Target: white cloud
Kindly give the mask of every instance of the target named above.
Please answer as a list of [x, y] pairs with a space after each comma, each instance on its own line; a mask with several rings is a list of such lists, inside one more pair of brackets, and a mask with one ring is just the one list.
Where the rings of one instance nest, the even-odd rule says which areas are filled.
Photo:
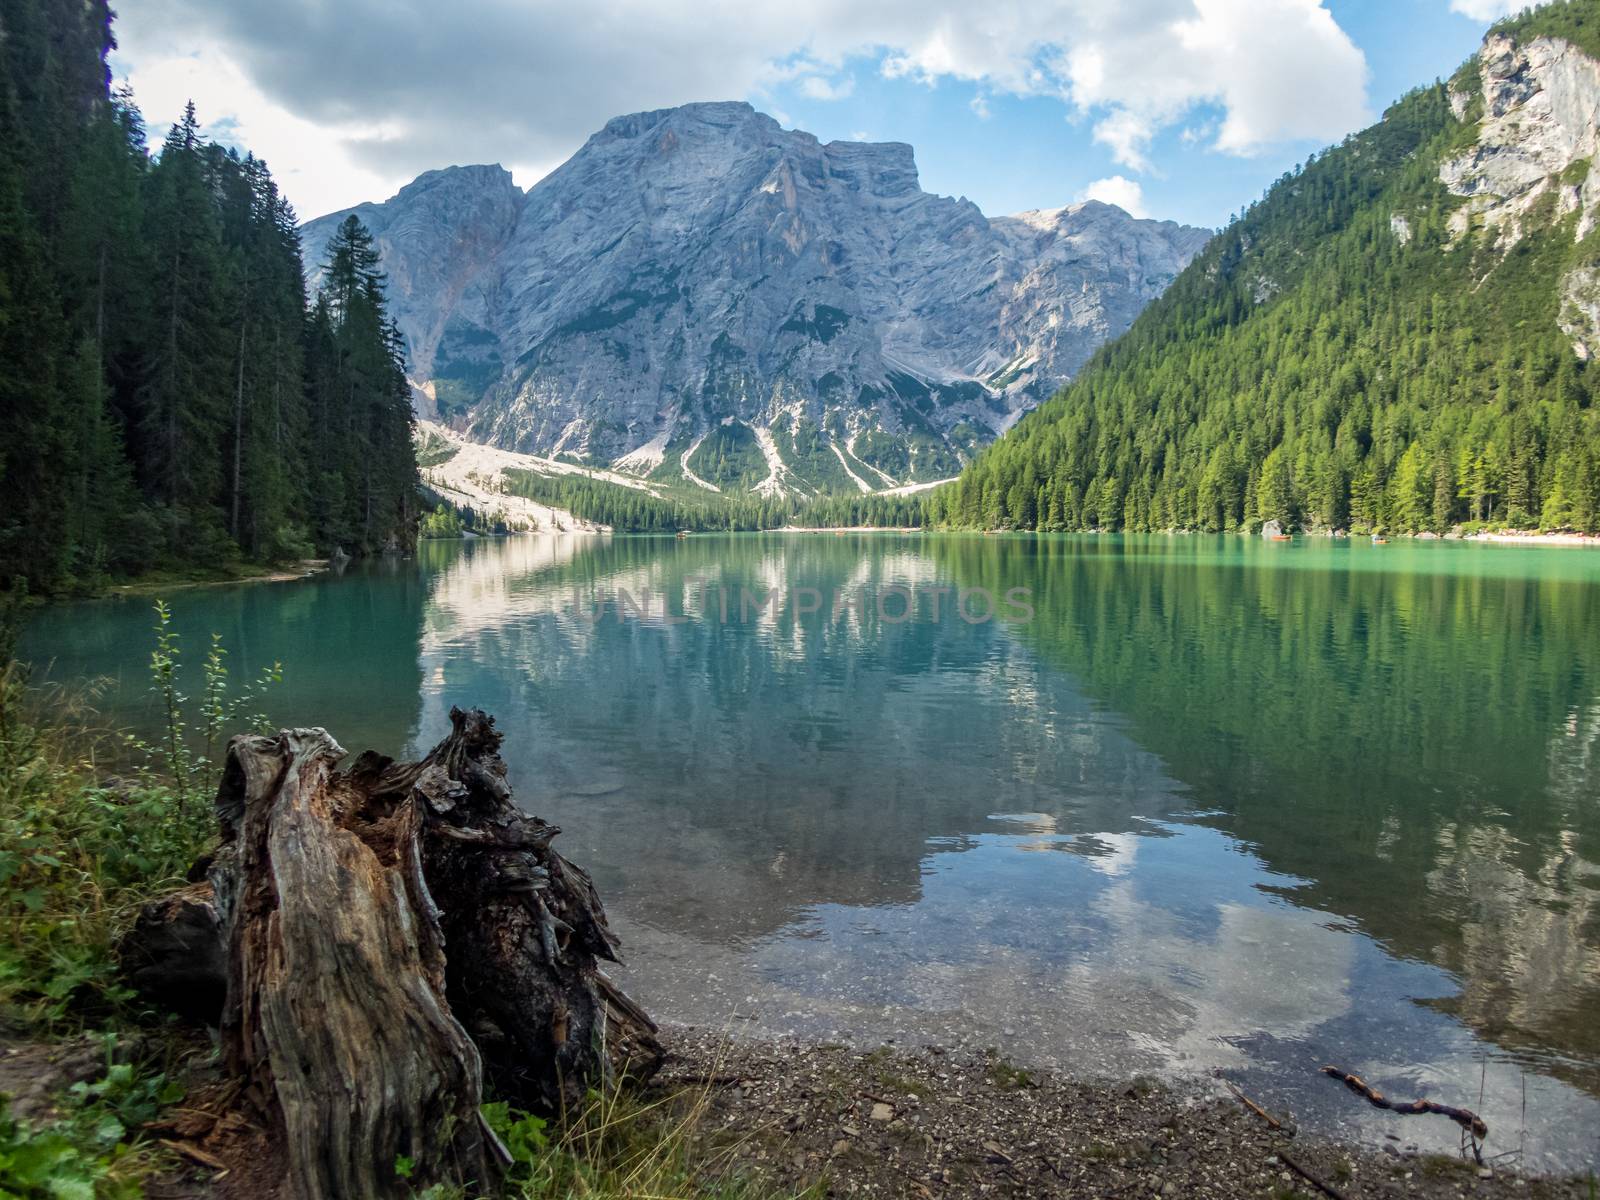
[[980, 93], [973, 96], [969, 103], [970, 110], [981, 120], [988, 120], [992, 114], [986, 97]]
[[1066, 95], [1081, 113], [1099, 114], [1094, 137], [1110, 147], [1117, 162], [1136, 170], [1148, 170], [1147, 150], [1154, 136], [1199, 105], [1215, 105], [1223, 113], [1214, 148], [1230, 153], [1247, 155], [1273, 143], [1301, 139], [1334, 140], [1368, 121], [1364, 56], [1317, 0], [1138, 0], [1143, 22], [1127, 21], [1128, 8], [1118, 8], [1116, 17], [1097, 20], [1062, 54], [1060, 69]]
[[393, 191], [395, 180], [384, 172], [351, 161], [346, 150], [347, 140], [361, 138], [377, 141], [403, 136], [402, 130], [377, 121], [317, 122], [300, 117], [263, 94], [245, 75], [231, 57], [215, 54], [175, 55], [143, 54], [127, 78], [148, 121], [150, 143], [157, 148], [191, 97], [196, 101], [198, 117], [210, 132], [266, 161], [281, 189], [296, 206], [302, 217], [314, 216], [364, 198], [384, 198]]
[[1060, 0], [1043, 5], [994, 0], [980, 8], [950, 3], [948, 12], [931, 14], [926, 29], [903, 44], [885, 36], [883, 44], [897, 47], [884, 62], [884, 73], [933, 81], [945, 77], [972, 81], [1020, 95], [1059, 95], [1078, 113], [1095, 118], [1095, 135], [1124, 166], [1148, 170], [1147, 148], [1155, 135], [1198, 105], [1217, 105], [1224, 113], [1215, 148], [1245, 155], [1277, 142], [1301, 139], [1335, 140], [1369, 120], [1365, 97], [1367, 73], [1364, 57], [1319, 0], [1127, 0], [1114, 6], [1095, 0]]
[[851, 95], [854, 89], [854, 77], [848, 77], [838, 82], [832, 82], [820, 76], [810, 75], [801, 79], [799, 85], [801, 93], [809, 99], [824, 101], [835, 101], [844, 99]]
[[1452, 11], [1477, 21], [1491, 22], [1521, 10], [1529, 6], [1529, 0], [1451, 0], [1450, 7]]
[[817, 100], [850, 95], [847, 63], [867, 59], [890, 77], [974, 85], [976, 113], [995, 95], [1053, 96], [1130, 170], [1148, 169], [1153, 139], [1200, 108], [1219, 117], [1213, 147], [1237, 155], [1290, 139], [1335, 140], [1366, 121], [1366, 62], [1319, 0], [988, 0], [805, 0], [775, 6], [736, 0], [589, 0], [581, 21], [559, 0], [461, 0], [447, 8], [428, 0], [278, 0], [271, 5], [211, 0], [140, 0], [119, 19], [120, 56], [155, 127], [175, 117], [175, 91], [191, 88], [205, 115], [237, 122], [239, 141], [265, 154], [305, 214], [387, 194], [421, 170], [450, 163], [504, 161], [522, 178], [562, 160], [614, 115], [697, 100], [747, 98], [768, 109], [788, 87]]
[[1100, 201], [1120, 207], [1134, 217], [1142, 218], [1150, 216], [1144, 204], [1143, 190], [1140, 184], [1121, 175], [1115, 175], [1089, 183], [1080, 199]]
[[1365, 119], [1366, 64], [1360, 51], [1317, 0], [1283, 0], [1269, 4], [1239, 0], [1196, 0], [1197, 16], [1175, 27], [1187, 56], [1222, 67], [1216, 98], [1226, 112], [1216, 144], [1221, 150], [1245, 155], [1275, 141], [1324, 137], [1332, 127], [1354, 128]]
[[1110, 148], [1115, 161], [1136, 171], [1148, 171], [1151, 164], [1143, 151], [1155, 134], [1157, 121], [1130, 109], [1118, 109], [1098, 122], [1094, 129], [1094, 139]]

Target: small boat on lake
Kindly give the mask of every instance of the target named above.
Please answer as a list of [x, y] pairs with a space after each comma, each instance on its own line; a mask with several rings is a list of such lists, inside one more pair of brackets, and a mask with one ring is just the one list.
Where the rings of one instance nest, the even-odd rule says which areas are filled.
[[1388, 544], [1388, 538], [1379, 534], [1373, 534], [1371, 537], [1371, 543], [1375, 545], [1383, 545]]

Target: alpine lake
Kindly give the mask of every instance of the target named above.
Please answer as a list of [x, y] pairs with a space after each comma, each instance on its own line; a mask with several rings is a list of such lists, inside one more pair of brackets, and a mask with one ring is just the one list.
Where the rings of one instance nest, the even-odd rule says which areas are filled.
[[[995, 1048], [1014, 1061], [1086, 1076], [1209, 1079], [1219, 1070], [1261, 1103], [1332, 1135], [1455, 1152], [1459, 1132], [1448, 1120], [1382, 1113], [1318, 1072], [1325, 1063], [1359, 1073], [1389, 1096], [1467, 1105], [1490, 1123], [1489, 1154], [1523, 1147], [1530, 1170], [1600, 1166], [1600, 552], [1558, 547], [1224, 537], [753, 534], [678, 538], [551, 536], [423, 544], [418, 553], [289, 582], [171, 590], [191, 695], [211, 633], [221, 633], [235, 681], [281, 659], [284, 678], [261, 705], [275, 722], [325, 725], [346, 749], [416, 757], [445, 734], [454, 704], [495, 714], [519, 802], [562, 827], [559, 849], [592, 872], [625, 948], [624, 984], [657, 1018], [761, 1036]], [[134, 595], [42, 609], [18, 650], [40, 679], [102, 682], [106, 721], [150, 731], [158, 717], [148, 685], [152, 596]]]

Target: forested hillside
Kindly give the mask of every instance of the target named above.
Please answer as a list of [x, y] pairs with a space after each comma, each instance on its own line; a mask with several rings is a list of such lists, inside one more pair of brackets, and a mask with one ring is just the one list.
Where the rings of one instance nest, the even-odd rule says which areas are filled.
[[152, 158], [133, 97], [110, 91], [111, 14], [104, 0], [68, 3], [44, 0], [0, 9], [0, 481], [0, 588], [56, 593], [155, 568], [207, 568], [301, 556], [339, 546], [356, 553], [412, 537], [416, 476], [404, 366], [368, 236], [354, 223], [334, 239], [323, 294], [307, 305], [296, 217], [261, 161], [202, 139], [192, 105]]
[[[1287, 176], [1215, 239], [1122, 339], [1101, 350], [1079, 378], [981, 456], [956, 484], [929, 497], [930, 521], [968, 527], [1232, 530], [1274, 519], [1303, 527], [1440, 531], [1468, 521], [1600, 531], [1600, 415], [1593, 401], [1600, 383], [1573, 329], [1574, 288], [1600, 263], [1600, 236], [1593, 232], [1591, 161], [1578, 158], [1522, 195], [1508, 218], [1484, 216], [1495, 197], [1477, 183], [1453, 191], [1441, 177], [1467, 178], [1506, 147], [1489, 145], [1480, 61], [1474, 58], [1453, 81], [1408, 94], [1381, 121]], [[1575, 0], [1506, 23], [1482, 61], [1506, 72], [1507, 103], [1586, 76], [1593, 63], [1556, 76], [1517, 58], [1518, 47], [1546, 34], [1586, 47], [1600, 27], [1596, 0]], [[1534, 123], [1562, 105], [1533, 109], [1508, 154], [1564, 143]], [[1576, 142], [1593, 142], [1592, 119]]]
[[774, 530], [785, 526], [842, 528], [922, 526], [924, 514], [922, 496], [842, 494], [804, 499], [747, 495], [705, 496], [668, 491], [660, 496], [605, 481], [571, 476], [548, 476], [526, 471], [509, 471], [506, 486], [511, 493], [572, 512], [577, 517], [611, 527], [617, 533], [652, 533]]

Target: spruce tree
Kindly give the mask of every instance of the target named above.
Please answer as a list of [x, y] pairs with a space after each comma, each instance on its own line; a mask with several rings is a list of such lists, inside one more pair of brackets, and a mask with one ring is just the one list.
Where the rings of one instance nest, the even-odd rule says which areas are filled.
[[0, 400], [9, 424], [0, 446], [0, 587], [62, 592], [154, 566], [216, 565], [236, 558], [270, 559], [343, 544], [355, 550], [408, 541], [415, 516], [409, 392], [394, 326], [386, 317], [375, 249], [364, 232], [349, 245], [351, 267], [334, 322], [323, 309], [308, 314], [297, 221], [263, 162], [205, 141], [192, 104], [150, 161], [141, 116], [127, 91], [111, 92], [105, 56], [114, 44], [105, 0], [15, 5], [0, 10]]

